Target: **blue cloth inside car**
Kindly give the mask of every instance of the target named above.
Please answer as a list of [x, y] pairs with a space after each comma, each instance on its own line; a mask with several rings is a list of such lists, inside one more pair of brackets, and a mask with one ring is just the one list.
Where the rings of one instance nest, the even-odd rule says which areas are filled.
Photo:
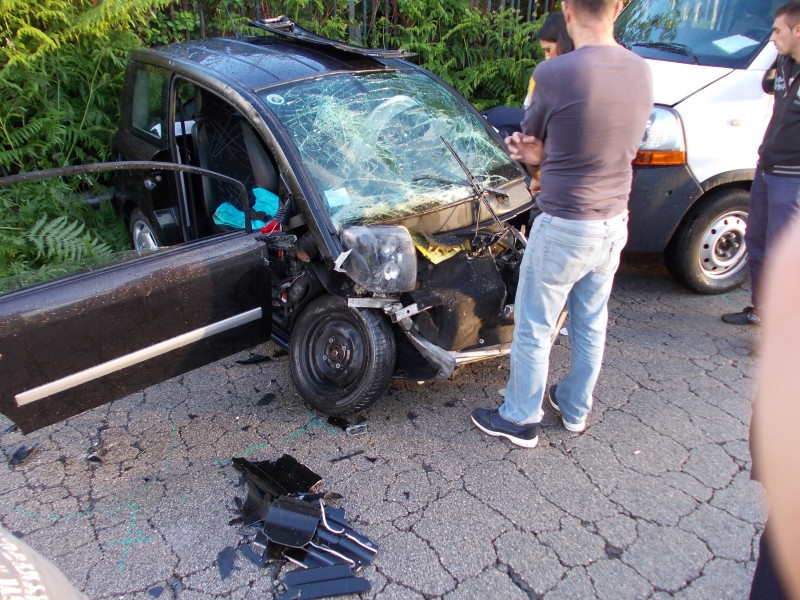
[[[228, 202], [223, 202], [216, 210], [213, 216], [214, 224], [232, 227], [239, 229], [244, 229], [245, 225], [245, 216], [243, 211]], [[279, 204], [279, 199], [277, 195], [270, 191], [263, 188], [253, 188], [252, 192], [255, 199], [252, 205], [252, 212], [262, 212], [270, 216], [274, 216], [278, 210]], [[254, 219], [251, 221], [253, 229], [259, 229], [265, 225], [264, 221]]]

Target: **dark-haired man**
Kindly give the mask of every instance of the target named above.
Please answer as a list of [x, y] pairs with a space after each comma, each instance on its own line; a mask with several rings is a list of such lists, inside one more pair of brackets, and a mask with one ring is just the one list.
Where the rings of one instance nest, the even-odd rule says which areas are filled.
[[[568, 31], [576, 50], [541, 63], [533, 71], [537, 84], [522, 123], [522, 131], [506, 139], [513, 158], [532, 166], [541, 165], [539, 205], [543, 212], [534, 222], [522, 264], [515, 306], [515, 327], [511, 355], [511, 368], [504, 401], [499, 409], [475, 408], [471, 418], [478, 428], [490, 435], [504, 437], [522, 447], [534, 447], [538, 441], [539, 423], [543, 417], [542, 404], [545, 392], [568, 431], [581, 432], [585, 427], [604, 351], [608, 301], [621, 250], [627, 240], [627, 206], [632, 180], [631, 162], [641, 142], [653, 103], [652, 77], [647, 62], [617, 44], [613, 36], [613, 23], [623, 6], [622, 0], [564, 0], [562, 6]], [[551, 335], [565, 302], [570, 316], [569, 337], [573, 349], [570, 373], [546, 391]]]
[[773, 241], [796, 214], [800, 205], [800, 76], [800, 2], [794, 1], [781, 6], [775, 13], [771, 38], [779, 54], [776, 66], [776, 77], [767, 92], [774, 93], [774, 109], [759, 150], [759, 160], [752, 185], [748, 223], [745, 235], [751, 276], [751, 305], [738, 312], [721, 315], [724, 322], [741, 325], [759, 324], [759, 298], [764, 263]]

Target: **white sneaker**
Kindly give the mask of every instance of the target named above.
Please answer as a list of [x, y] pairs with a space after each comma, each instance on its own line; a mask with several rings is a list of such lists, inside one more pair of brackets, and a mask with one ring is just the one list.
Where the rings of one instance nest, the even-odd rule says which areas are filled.
[[[578, 423], [572, 423], [566, 420], [562, 413], [562, 424], [569, 432], [580, 433], [586, 429], [586, 419]], [[551, 405], [555, 410], [561, 413], [561, 409], [558, 405], [556, 398], [556, 392], [557, 384], [553, 384], [548, 390], [548, 398]]]

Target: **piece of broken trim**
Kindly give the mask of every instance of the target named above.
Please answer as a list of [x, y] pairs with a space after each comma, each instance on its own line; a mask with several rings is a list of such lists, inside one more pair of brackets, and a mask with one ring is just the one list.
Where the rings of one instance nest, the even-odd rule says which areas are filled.
[[347, 273], [346, 269], [342, 268], [342, 264], [344, 263], [351, 253], [353, 249], [349, 249], [339, 254], [334, 263], [334, 270], [340, 272]]
[[359, 593], [369, 591], [370, 585], [366, 579], [354, 576], [348, 565], [333, 565], [294, 571], [286, 574], [286, 591], [277, 598], [281, 600], [319, 598], [330, 596]]

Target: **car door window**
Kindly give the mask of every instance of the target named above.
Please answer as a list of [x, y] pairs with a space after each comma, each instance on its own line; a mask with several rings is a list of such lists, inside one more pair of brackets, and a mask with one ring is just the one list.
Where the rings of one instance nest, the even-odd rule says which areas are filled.
[[3, 250], [0, 257], [0, 295], [31, 285], [60, 278], [71, 273], [93, 270], [111, 264], [128, 260], [135, 256], [130, 250], [124, 225], [112, 207], [108, 175], [85, 173], [78, 177], [61, 176], [47, 179], [0, 186], [0, 204], [4, 210], [3, 225], [0, 229], [0, 246]]
[[133, 99], [131, 116], [133, 128], [149, 137], [159, 140], [164, 138], [164, 121], [167, 79], [163, 71], [150, 68], [143, 64], [136, 71], [133, 89]]
[[242, 199], [238, 188], [223, 180], [209, 177], [184, 176], [182, 181], [187, 197], [187, 218], [195, 224], [195, 237], [201, 237], [244, 228], [244, 212], [249, 207], [255, 210], [254, 228], [260, 227], [277, 208], [278, 179], [275, 160], [244, 115], [227, 100], [188, 81], [178, 79], [175, 86], [174, 119], [174, 151], [180, 161], [224, 175], [242, 183], [248, 192], [248, 199]]

